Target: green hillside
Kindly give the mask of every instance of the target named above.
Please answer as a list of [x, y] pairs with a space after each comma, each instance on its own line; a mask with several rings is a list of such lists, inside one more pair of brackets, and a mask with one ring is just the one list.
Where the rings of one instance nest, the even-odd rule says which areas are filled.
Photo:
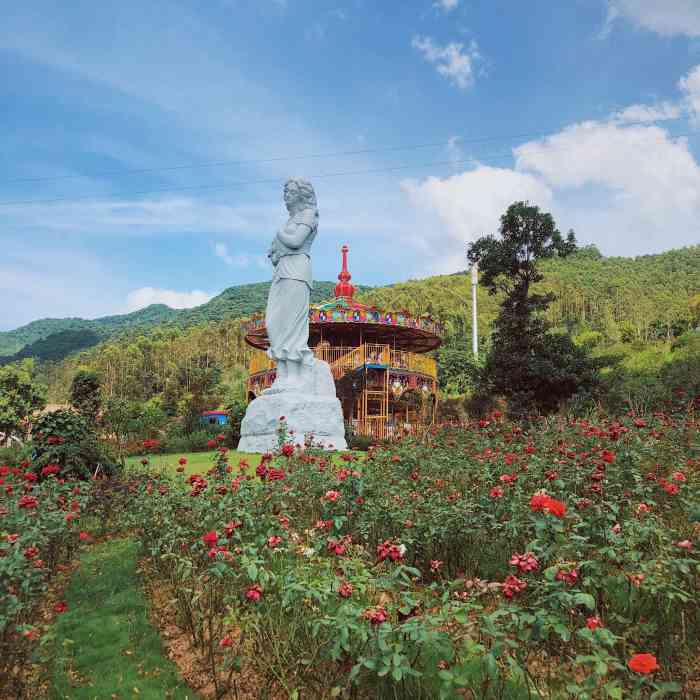
[[[247, 316], [255, 311], [264, 309], [270, 284], [268, 281], [231, 287], [201, 306], [177, 310], [162, 304], [155, 304], [128, 314], [103, 317], [91, 320], [77, 318], [47, 319], [37, 320], [12, 331], [0, 332], [0, 364], [28, 357], [34, 357], [39, 360], [58, 360], [70, 354], [87, 348], [124, 331], [152, 328], [161, 325], [172, 325], [183, 328], [203, 323]], [[332, 295], [335, 282], [316, 282], [310, 298], [316, 303]]]
[[[642, 342], [672, 339], [697, 324], [700, 288], [700, 245], [636, 258], [604, 257], [593, 247], [584, 248], [566, 260], [550, 260], [541, 265], [545, 278], [541, 288], [553, 292], [558, 296], [548, 312], [551, 322], [577, 333], [589, 332], [602, 334], [608, 340], [636, 340]], [[88, 320], [75, 318], [38, 320], [13, 331], [0, 333], [0, 352], [5, 362], [26, 357], [55, 361], [110, 339], [117, 343], [126, 334], [150, 332], [154, 329], [186, 328], [243, 317], [264, 309], [270, 282], [262, 282], [228, 288], [205, 304], [189, 309], [175, 310], [163, 305], [153, 305], [133, 313]], [[358, 299], [382, 308], [432, 314], [446, 323], [447, 344], [459, 343], [471, 333], [470, 280], [468, 274], [459, 273], [419, 279], [378, 288], [360, 287]], [[488, 337], [491, 323], [496, 316], [499, 300], [479, 288], [479, 332], [484, 340]], [[316, 282], [311, 298], [315, 302], [332, 297], [334, 282]]]
[[[557, 299], [548, 311], [550, 320], [573, 331], [596, 331], [613, 340], [625, 336], [641, 341], [671, 339], [698, 323], [696, 306], [690, 302], [700, 291], [700, 245], [661, 253], [633, 258], [604, 257], [593, 247], [584, 248], [570, 258], [545, 261], [540, 265], [545, 278], [540, 290], [555, 292]], [[408, 310], [414, 313], [430, 313], [446, 323], [448, 336], [462, 337], [471, 333], [470, 276], [464, 273], [432, 277], [370, 290], [361, 295], [363, 301], [383, 308]], [[489, 335], [490, 325], [498, 311], [499, 300], [478, 287], [479, 331], [484, 338]]]

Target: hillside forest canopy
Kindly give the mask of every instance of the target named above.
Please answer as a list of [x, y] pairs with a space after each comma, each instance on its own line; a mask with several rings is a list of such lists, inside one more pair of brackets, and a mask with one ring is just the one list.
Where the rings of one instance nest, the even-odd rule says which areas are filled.
[[[544, 260], [541, 265], [543, 280], [534, 286], [535, 292], [555, 294], [544, 316], [553, 329], [570, 333], [575, 343], [586, 347], [593, 355], [610, 357], [614, 360], [603, 372], [611, 405], [621, 406], [658, 400], [674, 387], [689, 383], [688, 392], [699, 382], [697, 364], [699, 338], [695, 330], [700, 324], [700, 246], [634, 258], [604, 257], [590, 245], [567, 257]], [[244, 342], [238, 315], [227, 307], [246, 310], [246, 315], [263, 308], [267, 284], [232, 287], [210, 302], [187, 313], [179, 323], [153, 323], [120, 330], [92, 347], [72, 353], [62, 359], [41, 361], [37, 367], [39, 379], [47, 385], [49, 403], [67, 403], [73, 377], [80, 368], [94, 371], [100, 376], [104, 399], [117, 398], [143, 402], [155, 401], [168, 413], [176, 415], [199, 388], [201, 375], [215, 368], [219, 377], [215, 385], [206, 387], [205, 407], [216, 408], [233, 398], [241, 398], [250, 352]], [[470, 392], [473, 363], [471, 352], [470, 278], [466, 273], [455, 273], [360, 291], [358, 300], [385, 309], [405, 309], [415, 314], [428, 312], [446, 324], [444, 344], [437, 353], [443, 397], [460, 397]], [[492, 328], [502, 299], [500, 294], [491, 295], [480, 286], [478, 290], [478, 326], [481, 357], [488, 352]], [[330, 282], [315, 289], [316, 298], [332, 295]], [[185, 317], [196, 320], [190, 325], [184, 324]]]

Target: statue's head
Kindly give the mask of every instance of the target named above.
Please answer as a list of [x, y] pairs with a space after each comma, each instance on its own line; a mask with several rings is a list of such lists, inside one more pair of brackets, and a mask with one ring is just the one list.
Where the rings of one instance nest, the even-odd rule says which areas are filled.
[[289, 178], [285, 184], [284, 189], [284, 200], [288, 210], [291, 213], [308, 208], [317, 208], [317, 202], [315, 192], [311, 183], [303, 179], [297, 178]]

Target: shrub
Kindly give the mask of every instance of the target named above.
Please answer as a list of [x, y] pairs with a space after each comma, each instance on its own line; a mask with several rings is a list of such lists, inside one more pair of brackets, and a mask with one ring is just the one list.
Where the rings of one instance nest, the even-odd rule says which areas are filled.
[[58, 465], [62, 477], [72, 476], [83, 479], [90, 478], [99, 466], [103, 473], [110, 475], [116, 470], [115, 460], [104, 445], [99, 442], [93, 429], [80, 414], [74, 411], [62, 409], [42, 415], [34, 425], [32, 436], [32, 465], [36, 475], [41, 475], [43, 469], [49, 465]]

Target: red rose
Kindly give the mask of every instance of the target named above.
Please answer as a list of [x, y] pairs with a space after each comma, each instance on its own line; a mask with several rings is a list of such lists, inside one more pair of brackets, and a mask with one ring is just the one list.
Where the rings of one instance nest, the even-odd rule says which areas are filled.
[[628, 662], [628, 666], [634, 673], [647, 674], [659, 669], [656, 657], [654, 655], [647, 653], [639, 653], [632, 656]]
[[384, 623], [388, 620], [388, 616], [387, 612], [384, 608], [380, 606], [375, 607], [366, 609], [363, 614], [363, 617], [368, 620], [374, 625], [379, 625]]
[[54, 474], [58, 474], [60, 471], [60, 466], [57, 464], [48, 464], [41, 470], [41, 475], [44, 477]]
[[595, 616], [587, 618], [586, 623], [587, 629], [594, 630], [598, 628], [602, 628], [603, 624], [599, 617]]
[[32, 509], [38, 507], [38, 500], [36, 497], [25, 495], [19, 499], [18, 504], [19, 508], [26, 509]]
[[187, 459], [183, 457], [182, 457], [178, 460], [178, 464], [181, 466], [183, 466], [187, 464]]
[[216, 531], [211, 531], [206, 533], [202, 536], [202, 540], [204, 544], [210, 547], [216, 546], [218, 541], [218, 536]]
[[216, 440], [211, 439], [207, 441], [207, 447], [211, 449], [213, 449], [217, 447], [217, 443]]
[[344, 580], [340, 585], [338, 591], [339, 595], [344, 598], [350, 598], [353, 593], [353, 588], [352, 584]]
[[222, 648], [231, 647], [233, 644], [233, 639], [228, 635], [227, 635], [222, 639], [220, 640], [219, 645]]
[[64, 601], [60, 601], [62, 602], [57, 602], [54, 606], [54, 611], [59, 614], [61, 614], [67, 611], [68, 610], [68, 606], [66, 602]]
[[246, 592], [245, 596], [249, 601], [257, 602], [261, 599], [262, 595], [262, 589], [259, 584], [255, 584], [249, 588]]
[[561, 518], [565, 515], [566, 511], [566, 507], [564, 503], [553, 498], [549, 498], [545, 506], [546, 510], [553, 515], [559, 518]]

